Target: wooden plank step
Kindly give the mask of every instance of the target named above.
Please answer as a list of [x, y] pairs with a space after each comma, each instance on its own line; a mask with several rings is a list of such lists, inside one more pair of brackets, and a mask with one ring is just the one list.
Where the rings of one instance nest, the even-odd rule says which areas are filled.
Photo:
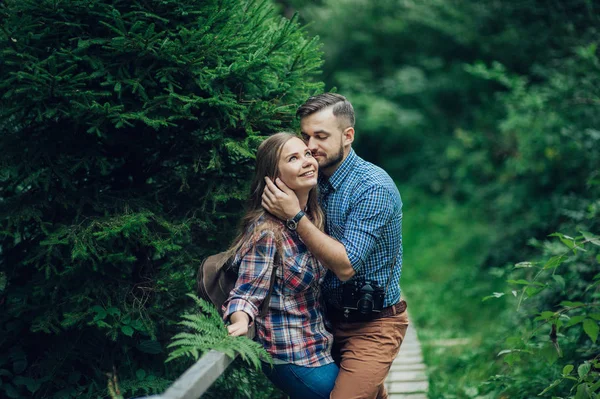
[[411, 322], [411, 324], [406, 333], [400, 350], [396, 358], [392, 364], [385, 383], [390, 399], [427, 399], [427, 393], [429, 386], [426, 371], [426, 367], [423, 361], [422, 351], [416, 330]]
[[388, 393], [426, 393], [428, 389], [428, 381], [414, 381], [412, 382], [394, 382], [390, 383], [388, 387], [387, 386]]
[[426, 381], [427, 377], [424, 371], [418, 370], [405, 370], [401, 371], [391, 371], [388, 376], [388, 381], [393, 382], [418, 381]]
[[392, 393], [394, 394], [389, 394], [389, 399], [428, 399], [428, 397], [426, 394], [422, 393], [403, 394], [401, 393]]
[[471, 339], [465, 338], [455, 338], [451, 339], [446, 339], [430, 341], [428, 343], [429, 345], [439, 347], [448, 347], [462, 345], [467, 345], [471, 343]]
[[409, 364], [393, 363], [390, 369], [390, 372], [399, 371], [424, 371], [426, 370], [426, 366], [422, 363]]
[[405, 356], [402, 355], [402, 354], [398, 354], [400, 355], [394, 361], [394, 363], [409, 364], [419, 363], [423, 363], [423, 359], [421, 355]]
[[420, 349], [421, 348], [406, 348], [406, 350], [400, 350], [399, 355], [401, 357], [421, 356], [422, 352]]

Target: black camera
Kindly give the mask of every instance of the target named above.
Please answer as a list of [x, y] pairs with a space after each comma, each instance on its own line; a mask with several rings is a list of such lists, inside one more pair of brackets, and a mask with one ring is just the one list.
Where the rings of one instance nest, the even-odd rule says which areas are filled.
[[347, 318], [351, 311], [357, 311], [362, 315], [367, 316], [371, 314], [380, 312], [383, 308], [385, 292], [384, 288], [380, 287], [375, 281], [369, 280], [352, 280], [342, 284], [342, 303], [344, 311], [344, 314]]

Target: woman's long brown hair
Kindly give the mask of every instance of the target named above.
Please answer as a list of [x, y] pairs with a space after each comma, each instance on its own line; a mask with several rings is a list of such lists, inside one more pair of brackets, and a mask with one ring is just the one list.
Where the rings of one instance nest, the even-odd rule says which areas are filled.
[[[281, 257], [285, 257], [281, 251], [281, 238], [284, 225], [262, 207], [262, 196], [266, 183], [264, 177], [269, 177], [274, 183], [279, 174], [278, 164], [283, 146], [293, 138], [300, 138], [296, 135], [288, 132], [280, 132], [269, 137], [260, 144], [256, 156], [256, 164], [254, 177], [251, 185], [250, 194], [246, 207], [246, 211], [240, 223], [238, 234], [228, 251], [233, 255], [248, 240], [256, 240], [260, 233], [266, 229], [273, 231]], [[306, 213], [315, 225], [322, 231], [324, 224], [324, 215], [318, 203], [317, 192], [317, 187], [314, 187], [309, 193]], [[261, 217], [265, 217], [263, 223], [257, 223]], [[249, 230], [250, 226], [254, 226], [251, 232]]]

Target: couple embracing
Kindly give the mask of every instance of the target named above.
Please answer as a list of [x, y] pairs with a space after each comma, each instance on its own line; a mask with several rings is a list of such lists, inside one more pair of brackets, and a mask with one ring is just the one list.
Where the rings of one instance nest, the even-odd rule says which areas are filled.
[[[274, 365], [264, 365], [263, 370], [272, 382], [293, 399], [331, 398], [338, 399], [388, 398], [384, 382], [392, 362], [398, 353], [408, 325], [405, 302], [401, 300], [399, 283], [402, 263], [402, 203], [396, 186], [386, 172], [356, 155], [352, 148], [355, 116], [352, 106], [342, 95], [325, 93], [308, 99], [297, 111], [301, 126], [302, 139], [290, 133], [278, 133], [265, 140], [258, 149], [256, 168], [248, 206], [238, 237], [230, 248], [239, 267], [238, 279], [223, 308], [230, 335], [244, 335], [252, 324], [256, 325], [256, 338], [272, 356]], [[268, 294], [272, 295], [267, 312], [258, 313]], [[270, 291], [272, 274], [275, 280]]]

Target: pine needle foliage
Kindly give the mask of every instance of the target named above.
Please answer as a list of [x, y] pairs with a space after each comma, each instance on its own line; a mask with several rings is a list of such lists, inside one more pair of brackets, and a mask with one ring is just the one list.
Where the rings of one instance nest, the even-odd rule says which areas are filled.
[[116, 366], [124, 396], [133, 396], [146, 381], [170, 381], [182, 371], [174, 361], [166, 368], [164, 346], [175, 333], [177, 318], [185, 309], [185, 293], [191, 291], [199, 259], [228, 245], [245, 199], [256, 147], [263, 137], [280, 130], [293, 130], [294, 110], [305, 98], [323, 88], [312, 79], [322, 64], [318, 41], [308, 37], [295, 21], [277, 16], [270, 1], [236, 0], [7, 0], [0, 3], [0, 279], [0, 396], [61, 398], [102, 395], [106, 386], [105, 373]]
[[258, 371], [261, 367], [261, 361], [270, 362], [271, 358], [260, 344], [246, 337], [235, 337], [229, 336], [227, 329], [215, 307], [206, 301], [192, 294], [188, 294], [194, 301], [197, 307], [197, 312], [182, 315], [179, 325], [187, 328], [191, 332], [181, 332], [173, 337], [169, 348], [175, 348], [170, 354], [166, 362], [183, 357], [191, 357], [196, 361], [201, 354], [212, 349], [222, 352], [231, 357], [238, 355], [246, 362], [252, 365]]

